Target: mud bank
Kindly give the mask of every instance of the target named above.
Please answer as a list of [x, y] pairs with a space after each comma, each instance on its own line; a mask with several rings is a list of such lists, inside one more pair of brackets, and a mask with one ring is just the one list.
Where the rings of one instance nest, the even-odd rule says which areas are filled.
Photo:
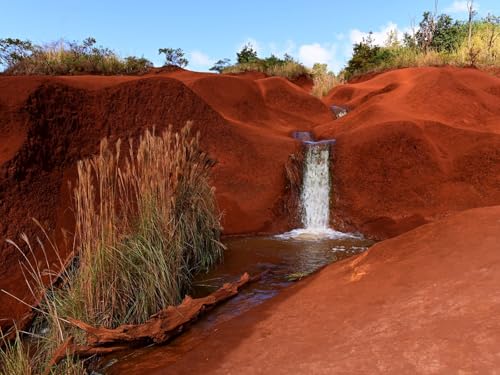
[[173, 364], [163, 366], [160, 358], [141, 356], [139, 366], [117, 364], [113, 372], [168, 374], [268, 374], [397, 373], [490, 373], [500, 367], [498, 348], [500, 344], [500, 292], [500, 254], [498, 243], [500, 228], [500, 206], [465, 211], [443, 220], [425, 225], [392, 239], [381, 242], [363, 254], [329, 266], [315, 276], [287, 289], [279, 296], [230, 321], [215, 327], [211, 336]]

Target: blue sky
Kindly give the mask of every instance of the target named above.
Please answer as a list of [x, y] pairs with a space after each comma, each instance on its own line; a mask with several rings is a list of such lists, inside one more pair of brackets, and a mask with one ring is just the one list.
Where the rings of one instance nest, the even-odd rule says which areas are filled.
[[[409, 29], [413, 21], [417, 25], [423, 12], [434, 7], [434, 0], [405, 1], [397, 0], [374, 1], [290, 0], [286, 1], [258, 0], [241, 2], [221, 0], [217, 1], [201, 1], [187, 0], [167, 1], [43, 0], [0, 0], [0, 38], [13, 37], [32, 40], [37, 43], [51, 42], [63, 38], [69, 40], [82, 40], [90, 35], [96, 38], [99, 44], [113, 49], [122, 55], [144, 56], [158, 65], [163, 64], [157, 49], [163, 47], [180, 47], [185, 51], [190, 62], [189, 69], [205, 71], [218, 59], [228, 57], [234, 61], [235, 53], [247, 42], [251, 42], [262, 57], [274, 53], [280, 55], [287, 52], [309, 66], [316, 62], [327, 63], [332, 70], [338, 71], [351, 55], [353, 42], [359, 41], [366, 32], [373, 31], [377, 42], [383, 43], [387, 30], [395, 28], [401, 32]], [[440, 0], [438, 10], [459, 19], [466, 19], [465, 1], [455, 0]], [[500, 0], [479, 0], [474, 2], [481, 17], [491, 12], [500, 15]]]

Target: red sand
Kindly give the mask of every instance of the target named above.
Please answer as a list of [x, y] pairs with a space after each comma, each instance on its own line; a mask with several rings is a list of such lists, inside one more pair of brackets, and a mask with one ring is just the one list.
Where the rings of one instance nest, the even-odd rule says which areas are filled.
[[[289, 229], [293, 220], [283, 208], [285, 185], [284, 165], [290, 154], [298, 150], [298, 143], [290, 138], [291, 131], [312, 130], [322, 138], [337, 137], [335, 164], [333, 222], [337, 228], [356, 229], [374, 237], [384, 238], [396, 235], [428, 221], [463, 209], [500, 203], [500, 79], [476, 70], [448, 68], [421, 68], [388, 72], [359, 83], [339, 87], [323, 102], [308, 95], [308, 82], [291, 83], [282, 78], [266, 78], [260, 75], [223, 76], [185, 71], [160, 71], [140, 77], [105, 77], [87, 76], [65, 77], [0, 77], [0, 239], [18, 239], [21, 232], [27, 232], [34, 242], [35, 232], [31, 217], [36, 217], [50, 232], [63, 227], [71, 231], [72, 222], [66, 181], [73, 177], [76, 161], [95, 152], [103, 135], [113, 139], [138, 135], [147, 127], [165, 128], [169, 123], [178, 128], [191, 119], [202, 135], [202, 145], [216, 162], [213, 173], [217, 199], [224, 214], [223, 223], [226, 234], [273, 233]], [[2, 241], [0, 245], [0, 286], [22, 297], [27, 296], [17, 264], [19, 256]], [[27, 310], [0, 292], [0, 318], [16, 315]], [[329, 104], [348, 105], [353, 111], [343, 119], [333, 120]]]
[[215, 327], [212, 335], [170, 366], [162, 365], [162, 357], [155, 358], [154, 354], [138, 357], [137, 367], [130, 364], [130, 360], [121, 367], [119, 363], [113, 367], [113, 373], [142, 374], [369, 374], [377, 373], [410, 374], [492, 374], [500, 368], [500, 251], [499, 244], [500, 222], [500, 206], [469, 210], [441, 221], [425, 225], [395, 238], [379, 243], [362, 255], [329, 266], [315, 276], [287, 289], [274, 299], [264, 303], [241, 316]]

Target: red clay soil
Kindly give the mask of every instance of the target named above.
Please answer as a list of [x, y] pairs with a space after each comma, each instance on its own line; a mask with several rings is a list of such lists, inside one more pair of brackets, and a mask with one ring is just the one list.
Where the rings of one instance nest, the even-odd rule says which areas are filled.
[[469, 210], [424, 226], [378, 244], [359, 256], [328, 266], [316, 275], [287, 289], [274, 299], [260, 305], [241, 316], [216, 326], [209, 338], [167, 368], [161, 357], [141, 356], [136, 367], [128, 361], [114, 365], [112, 373], [144, 374], [389, 374], [494, 374], [500, 367], [500, 244], [500, 206]]
[[339, 228], [349, 229], [353, 228], [381, 239], [393, 236], [450, 213], [476, 207], [500, 204], [500, 79], [475, 69], [441, 68], [410, 68], [383, 73], [363, 82], [340, 86], [333, 90], [325, 100], [328, 105], [347, 106], [351, 111], [346, 117], [315, 127], [315, 134], [321, 138], [336, 138], [334, 167], [333, 225]]
[[[45, 229], [61, 238], [61, 229], [72, 230], [73, 223], [67, 181], [75, 177], [75, 162], [96, 152], [100, 139], [106, 136], [113, 140], [135, 136], [154, 126], [160, 131], [171, 123], [177, 130], [190, 119], [201, 133], [201, 145], [216, 162], [212, 172], [218, 202], [223, 213], [224, 234], [280, 232], [289, 229], [292, 221], [284, 206], [285, 168], [289, 155], [299, 150], [299, 144], [289, 136], [296, 130], [311, 130], [314, 126], [332, 119], [332, 114], [326, 105], [287, 81], [279, 78], [255, 80], [248, 76], [232, 77], [178, 70], [157, 72], [141, 77], [124, 76], [22, 77], [0, 76], [0, 287], [30, 302], [18, 263], [20, 256], [4, 239], [18, 240], [21, 233], [26, 232], [33, 243], [39, 235], [31, 218], [39, 219]], [[0, 292], [0, 319], [18, 315], [26, 311], [25, 307]], [[5, 328], [11, 321], [0, 320], [0, 327]], [[60, 252], [67, 253], [63, 245]]]
[[[388, 238], [452, 212], [480, 206], [500, 204], [500, 79], [477, 70], [448, 68], [421, 68], [388, 72], [361, 83], [339, 86], [323, 102], [309, 95], [304, 89], [281, 78], [266, 78], [259, 75], [224, 76], [180, 70], [158, 71], [142, 76], [0, 77], [0, 287], [29, 300], [18, 266], [20, 255], [4, 242], [7, 238], [18, 240], [20, 233], [26, 232], [34, 243], [37, 233], [31, 217], [38, 219], [49, 232], [61, 238], [61, 229], [73, 230], [67, 181], [74, 178], [76, 161], [96, 152], [100, 139], [106, 135], [112, 140], [134, 136], [153, 126], [160, 130], [171, 124], [177, 129], [190, 119], [201, 133], [202, 146], [216, 162], [212, 175], [218, 202], [223, 214], [224, 234], [275, 233], [290, 229], [296, 221], [287, 210], [285, 164], [291, 154], [299, 151], [300, 144], [289, 137], [294, 130], [312, 130], [321, 138], [338, 138], [334, 161], [333, 224], [338, 229], [358, 230], [371, 237]], [[1, 319], [25, 313], [26, 308], [0, 293], [0, 328], [9, 323]], [[335, 120], [329, 108], [330, 104], [347, 105], [352, 111], [342, 119]]]

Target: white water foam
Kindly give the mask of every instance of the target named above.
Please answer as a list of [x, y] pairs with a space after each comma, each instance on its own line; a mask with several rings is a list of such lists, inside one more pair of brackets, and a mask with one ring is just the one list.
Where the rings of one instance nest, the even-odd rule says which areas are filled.
[[327, 239], [360, 238], [352, 234], [339, 232], [329, 228], [330, 196], [330, 145], [326, 143], [305, 142], [306, 151], [303, 181], [303, 186], [301, 196], [301, 205], [302, 221], [304, 228], [294, 230], [277, 236], [277, 237], [283, 239], [312, 240]]

